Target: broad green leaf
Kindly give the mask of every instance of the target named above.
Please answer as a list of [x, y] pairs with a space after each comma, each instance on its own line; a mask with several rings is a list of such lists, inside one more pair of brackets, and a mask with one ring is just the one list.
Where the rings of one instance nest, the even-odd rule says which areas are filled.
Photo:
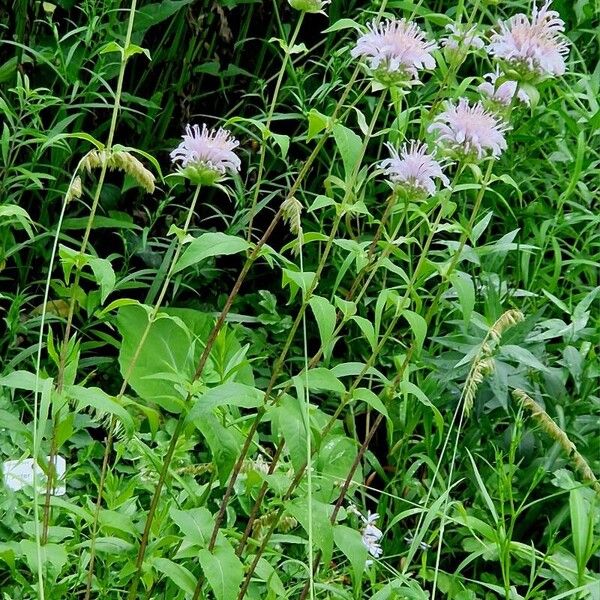
[[549, 372], [548, 368], [528, 350], [516, 345], [502, 345], [500, 348], [500, 354], [515, 361], [519, 364], [541, 372]]
[[103, 304], [108, 295], [113, 291], [116, 281], [116, 277], [110, 261], [106, 259], [94, 257], [89, 257], [88, 262], [93, 272], [101, 291], [101, 301]]
[[353, 394], [353, 398], [362, 401], [366, 403], [372, 408], [383, 415], [388, 419], [389, 419], [388, 411], [383, 403], [379, 397], [372, 390], [363, 387], [359, 387], [354, 390]]
[[135, 16], [134, 27], [134, 32], [145, 32], [151, 27], [161, 23], [186, 6], [192, 3], [194, 0], [162, 0], [159, 2], [147, 4], [138, 9]]
[[308, 213], [317, 211], [328, 206], [332, 206], [336, 204], [335, 200], [327, 196], [323, 195], [318, 195], [308, 209]]
[[299, 382], [303, 385], [307, 384], [309, 389], [316, 390], [321, 390], [332, 391], [340, 394], [345, 392], [345, 388], [343, 384], [331, 371], [332, 370], [322, 367], [318, 367], [309, 369], [307, 373], [303, 373], [294, 377], [295, 383]]
[[461, 308], [463, 317], [465, 324], [469, 322], [475, 303], [475, 287], [471, 276], [463, 272], [456, 271], [450, 276], [450, 280], [457, 294]]
[[255, 408], [262, 405], [264, 401], [264, 392], [253, 387], [239, 383], [232, 382], [228, 382], [213, 388], [198, 396], [188, 416], [189, 422], [202, 417], [208, 412], [220, 406], [234, 406], [246, 408]]
[[315, 317], [319, 331], [322, 346], [327, 357], [327, 351], [333, 339], [333, 333], [335, 328], [336, 318], [336, 309], [326, 298], [315, 295], [310, 298], [309, 303]]
[[308, 114], [308, 126], [307, 141], [314, 139], [320, 132], [327, 128], [329, 121], [329, 117], [312, 108]]
[[[38, 414], [40, 423], [46, 423], [49, 415], [53, 389], [53, 378], [38, 379], [35, 374], [22, 370], [18, 370], [8, 374], [0, 379], [0, 386], [7, 387], [13, 389], [22, 389], [28, 391], [38, 391], [39, 395], [39, 405]], [[34, 451], [35, 457], [39, 455], [41, 444], [45, 431], [45, 427], [39, 426], [34, 441]]]
[[355, 21], [351, 19], [347, 18], [341, 18], [328, 28], [323, 31], [323, 33], [328, 33], [350, 28], [352, 28], [358, 31], [362, 31], [361, 26]]
[[[132, 543], [114, 536], [100, 536], [96, 538], [95, 548], [98, 553], [110, 555], [108, 557], [112, 557], [129, 554], [135, 546]], [[88, 548], [91, 544], [91, 540], [87, 540], [77, 546], [80, 548]]]
[[[333, 551], [333, 525], [331, 524], [330, 517], [333, 510], [333, 506], [327, 503], [321, 502], [313, 498], [311, 505], [312, 509], [312, 530], [314, 542], [321, 551], [323, 564], [328, 565], [331, 559]], [[296, 518], [307, 533], [309, 529], [308, 508], [308, 501], [306, 497], [299, 497], [286, 503], [286, 511], [295, 518]]]
[[[40, 552], [42, 565], [46, 565], [50, 564], [53, 568], [54, 572], [60, 573], [68, 561], [68, 556], [66, 546], [62, 544], [48, 543], [41, 547]], [[19, 544], [22, 554], [24, 555], [28, 565], [32, 572], [37, 573], [38, 569], [38, 550], [35, 542], [30, 540], [21, 540]]]
[[334, 300], [337, 309], [341, 312], [343, 316], [343, 320], [345, 321], [355, 315], [357, 310], [357, 306], [355, 302], [345, 300], [335, 295]]
[[242, 564], [240, 560], [236, 555], [230, 543], [223, 537], [215, 547], [212, 553], [205, 549], [200, 550], [198, 554], [199, 561], [208, 582], [215, 596], [216, 600], [236, 600], [243, 577], [244, 572]]
[[233, 426], [229, 427], [223, 424], [220, 419], [211, 413], [204, 413], [201, 417], [195, 419], [194, 424], [203, 435], [211, 451], [212, 457], [212, 461], [216, 467], [220, 483], [225, 484], [241, 451], [244, 440], [244, 435], [239, 429]]
[[594, 543], [594, 522], [595, 520], [593, 507], [587, 494], [587, 490], [578, 487], [570, 490], [569, 495], [569, 501], [571, 524], [572, 540], [574, 552], [577, 563], [578, 572], [580, 583], [583, 578], [588, 561], [593, 553]]
[[307, 433], [303, 411], [298, 399], [288, 395], [285, 395], [277, 406], [272, 409], [273, 416], [272, 421], [275, 436], [283, 436], [294, 468], [297, 471], [304, 465], [306, 457], [306, 445]]
[[120, 298], [109, 303], [109, 304], [96, 314], [99, 318], [102, 318], [114, 310], [123, 307], [123, 306], [138, 305], [138, 301], [128, 298]]
[[[254, 377], [250, 363], [246, 360], [242, 360], [243, 349], [236, 337], [235, 331], [225, 326], [218, 335], [213, 351], [209, 360], [208, 368], [205, 368], [203, 379], [217, 382], [221, 382], [230, 371], [235, 364], [235, 374], [229, 374], [237, 381], [252, 386], [254, 385]], [[196, 356], [197, 360], [203, 347], [203, 343], [209, 336], [215, 323], [215, 317], [207, 313], [192, 309], [167, 307], [162, 312], [180, 319], [196, 339], [200, 341], [202, 348], [198, 348]], [[209, 369], [214, 369], [219, 375], [219, 379], [207, 377]]]
[[261, 557], [257, 564], [255, 572], [256, 576], [267, 584], [268, 589], [277, 597], [281, 597], [282, 598], [286, 596], [286, 592], [283, 583], [276, 570], [268, 561]]
[[8, 224], [16, 220], [26, 232], [31, 239], [34, 235], [31, 225], [32, 221], [29, 215], [25, 209], [19, 206], [12, 204], [6, 204], [0, 207], [0, 226]]
[[126, 48], [124, 55], [126, 59], [136, 54], [143, 53], [150, 61], [151, 59], [150, 51], [146, 48], [144, 48], [135, 44], [130, 43]]
[[[322, 445], [314, 465], [321, 476], [320, 487], [315, 493], [315, 499], [328, 503], [334, 501], [339, 494], [340, 485], [344, 482], [353, 466], [357, 453], [357, 449], [355, 441], [345, 435], [329, 434]], [[362, 482], [362, 470], [359, 464], [352, 478], [351, 490]]]
[[[119, 355], [119, 363], [122, 377], [128, 376], [130, 385], [140, 397], [147, 401], [155, 403], [170, 411], [180, 412], [186, 395], [186, 384], [192, 381], [195, 369], [194, 350], [195, 344], [191, 333], [180, 319], [161, 313], [155, 321], [150, 325], [140, 350], [137, 349], [149, 323], [149, 308], [142, 305], [121, 307], [117, 314], [116, 325], [122, 337], [122, 342]], [[137, 361], [133, 361], [137, 353]]]
[[408, 310], [404, 310], [401, 315], [408, 321], [415, 340], [415, 346], [417, 355], [422, 349], [427, 330], [427, 324], [424, 318], [415, 312]]
[[129, 533], [132, 537], [137, 535], [137, 531], [130, 516], [124, 513], [115, 510], [101, 509], [100, 511], [98, 520], [100, 528], [112, 533], [116, 531], [122, 533]]
[[244, 251], [252, 246], [245, 239], [219, 232], [207, 232], [194, 239], [186, 248], [175, 266], [174, 273], [178, 273], [190, 266], [198, 264], [210, 257], [236, 254]]
[[293, 300], [298, 290], [302, 290], [302, 297], [305, 298], [314, 281], [315, 273], [308, 271], [297, 271], [285, 268], [282, 268], [282, 287], [290, 286], [290, 300]]
[[473, 243], [476, 243], [477, 241], [488, 226], [490, 222], [493, 215], [493, 211], [489, 211], [473, 228], [470, 237]]
[[122, 54], [123, 54], [123, 49], [118, 43], [114, 41], [111, 41], [106, 44], [99, 50], [99, 54], [109, 53], [114, 52], [118, 52]]
[[101, 418], [107, 415], [116, 417], [124, 427], [126, 431], [129, 435], [133, 434], [135, 427], [133, 419], [127, 410], [113, 397], [107, 394], [101, 389], [97, 387], [86, 387], [78, 385], [70, 385], [64, 387], [64, 394], [75, 402], [78, 411], [91, 408], [95, 410]]
[[411, 394], [415, 396], [422, 404], [430, 408], [433, 412], [436, 424], [441, 434], [444, 424], [442, 415], [423, 391], [413, 383], [405, 380], [398, 384], [398, 391], [404, 395]]
[[186, 541], [202, 548], [208, 545], [214, 525], [214, 518], [208, 509], [202, 507], [184, 510], [180, 510], [172, 507], [169, 513], [171, 518], [180, 530]]
[[290, 144], [290, 139], [288, 135], [279, 134], [271, 133], [272, 136], [275, 142], [279, 147], [281, 152], [281, 158], [285, 159], [287, 156]]
[[362, 140], [358, 135], [348, 128], [340, 123], [336, 123], [333, 128], [333, 133], [336, 144], [342, 158], [346, 179], [350, 176], [358, 165], [362, 147]]
[[193, 595], [196, 587], [196, 578], [187, 568], [169, 559], [160, 557], [152, 560], [152, 564], [156, 570], [165, 575], [187, 594]]
[[372, 322], [365, 318], [357, 315], [352, 317], [352, 319], [359, 327], [364, 336], [370, 344], [371, 349], [375, 349], [377, 344], [377, 340], [374, 327]]
[[360, 532], [352, 528], [342, 525], [335, 525], [333, 531], [334, 540], [336, 545], [351, 563], [353, 569], [355, 580], [355, 585], [361, 581], [368, 556], [368, 552], [363, 542]]
[[35, 374], [24, 370], [16, 370], [18, 371], [13, 371], [6, 375], [0, 378], [0, 386], [4, 386], [13, 389], [20, 389], [30, 391], [34, 391], [36, 388], [36, 379], [38, 388], [41, 389], [46, 380], [40, 378], [39, 381]]

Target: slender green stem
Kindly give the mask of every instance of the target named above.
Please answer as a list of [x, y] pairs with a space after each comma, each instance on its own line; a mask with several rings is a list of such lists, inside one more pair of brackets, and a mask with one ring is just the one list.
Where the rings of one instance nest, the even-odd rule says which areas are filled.
[[[33, 404], [33, 430], [34, 434], [33, 453], [34, 464], [38, 465], [42, 434], [38, 431], [39, 427], [39, 381], [41, 370], [41, 362], [44, 332], [52, 274], [57, 253], [60, 233], [64, 219], [71, 189], [81, 164], [80, 160], [71, 178], [67, 191], [64, 196], [54, 238], [44, 291], [36, 357], [36, 373]], [[44, 570], [42, 564], [42, 534], [40, 525], [38, 477], [38, 469], [34, 467], [32, 477], [34, 501], [33, 505], [35, 526], [36, 556], [38, 564], [37, 577], [38, 595], [41, 600], [45, 598], [44, 581]]]
[[259, 163], [256, 181], [251, 205], [247, 236], [247, 241], [251, 241], [254, 220], [258, 198], [262, 182], [266, 154], [267, 142], [268, 138], [271, 134], [270, 130], [275, 109], [283, 79], [291, 53], [293, 47], [299, 34], [304, 17], [304, 12], [301, 10], [297, 23], [290, 40], [285, 49], [282, 64], [278, 74], [265, 125], [266, 133], [267, 138], [263, 135], [262, 143], [260, 149]]
[[[313, 515], [312, 511], [313, 505], [312, 456], [311, 433], [310, 394], [308, 378], [308, 347], [307, 336], [306, 313], [304, 312], [302, 317], [303, 339], [304, 365], [305, 378], [304, 385], [305, 418], [306, 440], [306, 461], [308, 466], [307, 475], [307, 499], [308, 507], [307, 511], [308, 527], [308, 559], [309, 581], [310, 596], [311, 600], [315, 599], [313, 560], [314, 562]], [[304, 274], [303, 253], [303, 248], [300, 244], [300, 271]]]
[[[53, 420], [53, 426], [44, 510], [42, 531], [40, 536], [38, 520], [39, 516], [37, 508], [37, 488], [35, 484], [34, 510], [36, 522], [36, 541], [38, 560], [41, 556], [40, 545], [46, 544], [50, 517], [50, 500], [54, 483], [56, 451], [56, 429], [60, 416], [58, 411]], [[126, 37], [118, 77], [110, 126], [105, 151], [109, 153], [112, 147], [120, 105], [127, 57], [125, 51], [129, 46], [133, 29], [137, 0], [132, 0], [129, 17]], [[75, 301], [74, 295], [79, 284], [80, 274], [80, 268], [78, 265], [74, 278], [69, 301], [69, 310], [59, 357], [58, 372], [56, 382], [57, 392], [61, 392], [63, 385], [68, 346], [74, 313]], [[91, 232], [93, 222], [107, 170], [107, 165], [104, 161], [101, 171], [79, 251], [80, 256], [85, 253]], [[41, 587], [40, 598], [44, 599], [43, 578], [43, 567], [40, 561], [38, 567], [38, 587]], [[63, 211], [55, 239], [51, 260], [53, 264], [57, 249], [57, 242], [60, 232], [65, 205]], [[36, 398], [40, 366], [41, 341], [40, 340], [36, 370]], [[43, 335], [44, 319], [42, 319], [40, 330], [40, 339]], [[47, 303], [44, 303], [44, 317]], [[37, 430], [34, 426], [35, 435], [37, 438]], [[47, 281], [46, 298], [49, 285]], [[37, 397], [34, 401], [37, 409]], [[33, 461], [37, 461], [36, 454]], [[74, 176], [71, 181], [73, 184]]]
[[[310, 285], [306, 292], [301, 306], [285, 342], [282, 350], [274, 365], [271, 377], [265, 393], [265, 399], [269, 398], [273, 389], [297, 330], [309, 305], [310, 300], [319, 282], [323, 270], [326, 265], [346, 204], [351, 195], [353, 186], [369, 139], [372, 135], [378, 116], [385, 100], [385, 94], [382, 94], [373, 114], [367, 135], [363, 143], [360, 156], [354, 169], [339, 209], [337, 213], [314, 276]], [[216, 517], [211, 540], [216, 540], [216, 536], [235, 482], [253, 436], [265, 411], [259, 411], [251, 428], [246, 437], [246, 442], [231, 475], [219, 512]]]
[[[397, 311], [389, 326], [376, 347], [346, 393], [345, 398], [340, 404], [318, 438], [323, 440], [347, 404], [366, 373], [370, 370], [381, 350], [393, 332], [401, 314]], [[442, 203], [435, 220], [431, 228], [425, 243], [418, 263], [407, 287], [404, 298], [398, 303], [400, 307], [404, 306], [406, 300], [410, 295], [420, 276], [432, 242], [444, 212], [445, 207]], [[354, 461], [350, 471], [341, 489], [339, 498], [336, 504], [337, 510], [333, 509], [336, 517], [341, 506], [341, 503], [349, 487], [357, 467], [360, 463], [372, 436], [383, 418], [380, 414], [373, 424]], [[299, 483], [306, 468], [306, 463], [299, 470], [294, 480], [285, 494], [289, 498]], [[256, 557], [261, 554], [259, 549], [245, 580], [245, 588], [249, 585], [251, 574], [258, 563]], [[261, 546], [263, 550], [277, 523], [277, 518], [266, 535]], [[305, 598], [306, 592], [306, 585], [300, 597]]]
[[[150, 331], [162, 305], [172, 278], [187, 235], [199, 196], [201, 186], [197, 184], [193, 196], [181, 234], [178, 238], [177, 245], [159, 295], [148, 318], [148, 322], [139, 340], [126, 372], [116, 400], [118, 402], [122, 399], [127, 389], [128, 384]], [[91, 588], [93, 577], [95, 557], [96, 540], [98, 520], [102, 502], [102, 498], [109, 462], [109, 458], [112, 451], [116, 422], [114, 416], [110, 423], [105, 446], [92, 527], [90, 551], [90, 556], [84, 600], [89, 600], [91, 593]]]
[[[453, 257], [448, 268], [446, 282], [450, 273], [453, 272], [461, 257], [465, 244], [474, 224], [486, 190], [490, 182], [493, 165], [491, 158], [488, 167], [471, 213], [469, 224], [467, 230], [462, 234], [458, 248]], [[442, 461], [450, 439], [450, 435], [456, 421], [459, 411], [458, 410], [454, 413], [448, 434], [445, 439], [439, 456], [431, 483], [423, 505], [423, 510], [420, 514], [415, 530], [414, 538], [418, 536], [433, 489], [435, 482], [438, 477]], [[429, 323], [435, 313], [436, 308], [445, 288], [440, 286], [432, 303], [426, 315], [426, 322]], [[402, 573], [404, 574], [409, 567], [408, 565], [412, 559], [411, 551], [410, 551]], [[459, 431], [462, 425], [462, 416], [464, 411], [460, 410]], [[447, 487], [450, 488], [450, 482]], [[435, 593], [435, 584], [433, 588]], [[457, 441], [459, 434], [457, 433]]]
[[[159, 474], [159, 479], [155, 488], [149, 509], [136, 561], [136, 571], [131, 582], [128, 596], [129, 600], [135, 600], [146, 549], [148, 544], [151, 527], [163, 487], [167, 479], [169, 467], [179, 438], [183, 431], [186, 417], [186, 413], [184, 409], [179, 417]], [[209, 335], [192, 380], [195, 381], [201, 377], [217, 337], [223, 326], [233, 303], [238, 294], [242, 284], [264, 245], [271, 235], [275, 227], [281, 218], [281, 208], [276, 214], [260, 241], [256, 245], [247, 259], [230, 293], [219, 317]], [[183, 405], [188, 406], [193, 394], [189, 393]]]

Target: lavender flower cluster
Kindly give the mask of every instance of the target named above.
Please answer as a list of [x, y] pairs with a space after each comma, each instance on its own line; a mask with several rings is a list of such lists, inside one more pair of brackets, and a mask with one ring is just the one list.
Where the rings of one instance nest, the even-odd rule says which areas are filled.
[[[450, 101], [428, 128], [428, 133], [436, 135], [438, 149], [450, 157], [466, 162], [476, 162], [488, 157], [498, 158], [507, 147], [504, 133], [510, 128], [501, 113], [515, 101], [530, 105], [530, 97], [520, 85], [524, 82], [532, 82], [564, 74], [568, 47], [561, 35], [564, 30], [564, 24], [557, 12], [549, 9], [552, 0], [546, 0], [541, 8], [534, 7], [531, 20], [524, 14], [518, 14], [506, 21], [500, 22], [487, 47], [475, 26], [465, 30], [456, 25], [446, 26], [450, 34], [440, 42], [446, 51], [465, 54], [469, 49], [480, 50], [485, 49], [497, 62], [495, 71], [484, 75], [484, 82], [477, 87], [486, 102], [480, 100], [472, 104], [465, 98], [459, 98], [457, 102]], [[414, 23], [391, 19], [378, 24], [374, 22], [367, 26], [367, 32], [359, 38], [351, 53], [353, 57], [365, 59], [373, 79], [383, 86], [409, 86], [419, 83], [419, 71], [435, 69], [436, 63], [432, 52], [438, 48], [436, 42], [428, 41], [422, 29]], [[428, 152], [423, 142], [411, 140], [398, 151], [390, 147], [391, 156], [380, 164], [393, 187], [403, 190], [413, 197], [426, 197], [435, 194], [435, 178], [447, 187], [449, 181], [443, 174], [441, 164]]]
[[[495, 70], [484, 75], [484, 80], [477, 88], [484, 98], [473, 103], [462, 97], [455, 101], [448, 101], [444, 110], [435, 117], [426, 131], [436, 138], [436, 151], [429, 153], [425, 142], [410, 139], [398, 150], [388, 145], [390, 156], [379, 164], [395, 190], [404, 190], [411, 198], [425, 198], [436, 193], [436, 179], [445, 187], [450, 184], [443, 172], [444, 162], [435, 158], [437, 152], [463, 162], [477, 162], [489, 157], [498, 158], [507, 147], [505, 133], [510, 127], [503, 114], [515, 101], [530, 105], [530, 97], [522, 85], [563, 74], [569, 49], [563, 38], [564, 24], [557, 12], [550, 9], [551, 0], [546, 0], [540, 9], [534, 5], [531, 19], [522, 13], [499, 23], [487, 46], [476, 27], [465, 28], [453, 24], [446, 27], [448, 35], [440, 41], [444, 51], [458, 53], [462, 58], [471, 49], [475, 51], [486, 49], [490, 57], [496, 61]], [[388, 19], [380, 23], [374, 21], [367, 25], [367, 32], [359, 38], [351, 53], [352, 57], [364, 59], [374, 80], [384, 87], [418, 85], [420, 72], [434, 69], [437, 63], [432, 53], [439, 48], [417, 24], [403, 19]], [[188, 125], [182, 142], [171, 154], [172, 161], [179, 163], [182, 173], [197, 184], [212, 185], [228, 173], [240, 171], [241, 163], [234, 150], [239, 144], [228, 131]], [[327, 0], [289, 0], [293, 7], [308, 12], [323, 11]]]

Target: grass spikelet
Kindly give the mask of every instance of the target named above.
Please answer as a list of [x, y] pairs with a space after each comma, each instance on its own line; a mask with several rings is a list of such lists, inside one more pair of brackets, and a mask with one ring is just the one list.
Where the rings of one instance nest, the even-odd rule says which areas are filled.
[[468, 416], [471, 412], [476, 394], [479, 387], [486, 377], [494, 371], [494, 360], [488, 356], [483, 356], [474, 362], [465, 383], [464, 392], [464, 413]]
[[262, 532], [277, 522], [277, 530], [282, 533], [286, 533], [297, 527], [298, 521], [293, 517], [289, 515], [285, 515], [278, 519], [278, 511], [272, 511], [257, 519], [254, 523], [253, 528], [253, 536], [258, 539], [262, 537]]
[[293, 234], [298, 236], [301, 242], [302, 233], [301, 216], [303, 208], [302, 204], [294, 197], [289, 197], [281, 205], [283, 217], [284, 221], [288, 226]]
[[104, 150], [92, 150], [82, 159], [81, 168], [90, 173], [94, 169], [101, 168], [106, 164], [107, 168], [114, 170], [120, 170], [134, 178], [139, 185], [148, 193], [153, 193], [155, 189], [155, 177], [143, 164], [143, 163], [129, 152], [125, 151], [115, 151], [109, 154]]
[[524, 320], [524, 316], [522, 312], [516, 309], [510, 309], [502, 314], [496, 321], [489, 332], [489, 336], [497, 343], [499, 342], [504, 332], [511, 327]]
[[82, 194], [82, 182], [80, 177], [76, 176], [73, 180], [68, 189], [66, 195], [66, 203], [70, 202], [76, 198], [80, 198]]
[[93, 149], [88, 152], [84, 157], [81, 162], [81, 169], [86, 171], [89, 175], [94, 169], [102, 167], [106, 161], [107, 155], [106, 151], [102, 150], [100, 151]]
[[463, 389], [464, 409], [465, 416], [469, 416], [473, 406], [477, 391], [484, 379], [494, 371], [494, 361], [492, 357], [493, 347], [489, 342], [490, 338], [498, 345], [504, 332], [508, 329], [524, 319], [523, 313], [516, 309], [510, 309], [502, 314], [495, 322], [489, 330], [481, 345], [481, 347], [474, 359]]
[[135, 179], [138, 184], [149, 193], [153, 193], [155, 189], [155, 176], [144, 166], [142, 162], [130, 153], [126, 151], [114, 151], [109, 160], [109, 168], [121, 170]]
[[190, 474], [196, 476], [214, 472], [214, 465], [211, 463], [200, 463], [202, 464], [189, 465], [176, 469], [176, 472], [180, 474]]
[[520, 389], [514, 389], [512, 393], [514, 399], [522, 405], [529, 412], [531, 416], [544, 432], [558, 444], [569, 458], [573, 466], [585, 481], [589, 482], [596, 492], [600, 495], [600, 484], [586, 460], [578, 451], [575, 445], [566, 434], [555, 422], [542, 407], [525, 392]]

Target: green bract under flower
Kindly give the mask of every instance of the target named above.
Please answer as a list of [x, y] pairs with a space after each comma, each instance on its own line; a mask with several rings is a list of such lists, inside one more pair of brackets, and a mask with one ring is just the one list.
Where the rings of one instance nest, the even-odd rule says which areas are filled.
[[289, 4], [293, 8], [304, 12], [313, 13], [321, 12], [326, 5], [330, 3], [330, 0], [288, 0]]

